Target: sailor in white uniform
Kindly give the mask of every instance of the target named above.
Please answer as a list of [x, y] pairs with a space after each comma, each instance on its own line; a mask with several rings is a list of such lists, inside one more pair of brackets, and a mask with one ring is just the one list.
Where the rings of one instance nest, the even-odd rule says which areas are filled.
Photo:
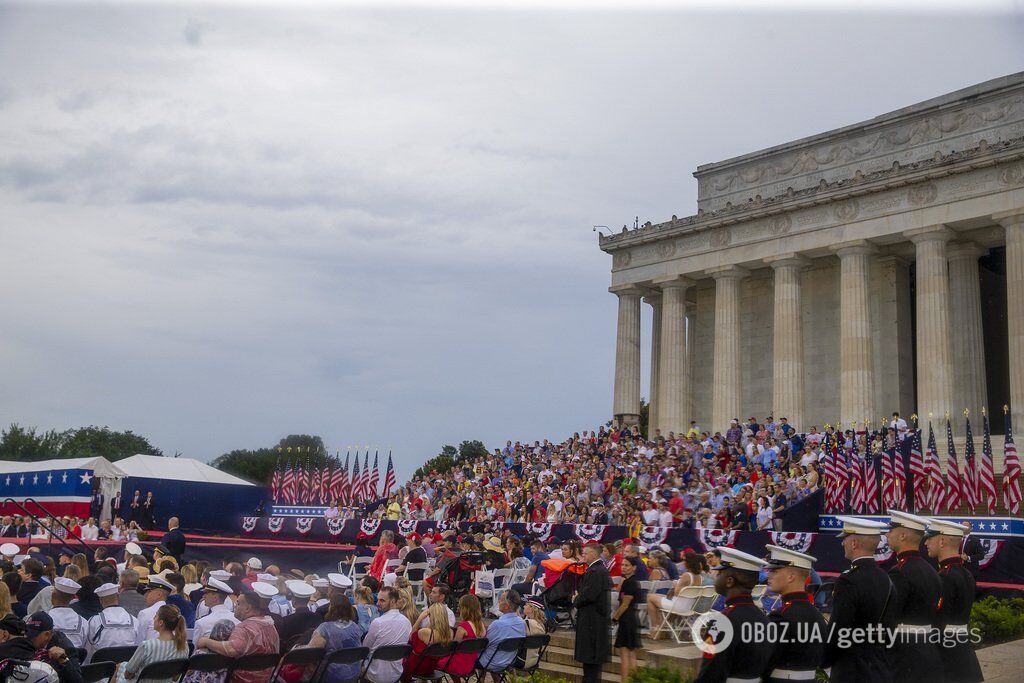
[[122, 573], [126, 567], [131, 555], [143, 556], [143, 552], [141, 546], [134, 542], [129, 542], [125, 545], [124, 556], [124, 562], [117, 564], [118, 576]]
[[166, 603], [166, 599], [174, 587], [167, 581], [158, 575], [151, 575], [146, 588], [145, 597], [148, 606], [139, 612], [137, 619], [137, 642], [141, 643], [147, 640], [157, 638], [158, 634], [153, 625], [155, 615], [159, 608]]
[[59, 577], [55, 579], [54, 590], [51, 597], [53, 606], [48, 612], [54, 623], [54, 629], [66, 635], [74, 646], [80, 648], [85, 646], [87, 633], [87, 621], [69, 606], [72, 600], [82, 588], [78, 583], [70, 579]]
[[331, 585], [329, 580], [325, 578], [316, 578], [311, 580], [312, 586], [316, 589], [315, 600], [310, 602], [309, 606], [310, 610], [315, 612], [320, 608], [329, 605], [330, 601], [327, 596]]
[[[209, 579], [216, 579], [226, 584], [231, 575], [227, 570], [213, 570], [210, 571], [205, 585], [209, 585]], [[210, 614], [210, 608], [206, 605], [205, 600], [197, 605], [195, 615], [197, 620]], [[229, 611], [233, 612], [234, 603], [230, 594], [226, 599], [224, 603]]]
[[225, 582], [211, 577], [204, 588], [203, 603], [207, 608], [208, 612], [205, 616], [196, 620], [194, 627], [193, 643], [198, 649], [198, 642], [200, 638], [209, 636], [216, 623], [226, 620], [234, 624], [240, 623], [233, 613], [232, 608], [228, 606], [227, 601], [232, 597], [232, 589]]
[[95, 651], [104, 648], [138, 645], [138, 620], [119, 605], [119, 585], [111, 583], [105, 583], [97, 588], [95, 592], [103, 608], [100, 614], [89, 619], [86, 645], [90, 659]]
[[[270, 599], [269, 608], [269, 613], [280, 615], [282, 618], [291, 615], [295, 610], [292, 604], [282, 591]], [[270, 574], [257, 574], [257, 581], [267, 583], [276, 587], [281, 591], [281, 586], [278, 578]]]

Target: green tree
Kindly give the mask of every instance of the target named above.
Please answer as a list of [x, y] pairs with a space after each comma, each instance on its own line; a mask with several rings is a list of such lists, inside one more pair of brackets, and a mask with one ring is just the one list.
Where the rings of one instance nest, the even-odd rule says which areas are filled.
[[36, 427], [24, 428], [14, 423], [0, 434], [0, 459], [4, 460], [25, 461], [36, 461], [59, 458], [64, 435], [53, 430], [38, 434]]
[[465, 462], [488, 456], [489, 452], [482, 442], [477, 439], [472, 441], [463, 441], [460, 445], [458, 451], [460, 461]]
[[107, 427], [90, 426], [64, 432], [59, 457], [64, 458], [94, 457], [101, 456], [113, 462], [137, 454], [163, 456], [162, 451], [153, 445], [146, 437], [136, 434], [129, 430], [122, 432], [112, 430]]
[[320, 469], [335, 464], [335, 460], [328, 452], [321, 437], [310, 435], [289, 435], [279, 440], [276, 446], [252, 450], [246, 449], [237, 449], [221, 455], [212, 462], [212, 466], [258, 484], [268, 484], [276, 467], [280, 464], [295, 463]]
[[639, 428], [644, 439], [649, 438], [650, 428], [649, 422], [650, 412], [650, 403], [641, 397], [640, 405]]

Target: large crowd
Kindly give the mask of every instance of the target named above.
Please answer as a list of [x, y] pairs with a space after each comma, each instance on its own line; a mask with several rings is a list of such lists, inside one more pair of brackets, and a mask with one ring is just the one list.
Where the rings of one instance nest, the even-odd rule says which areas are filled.
[[724, 432], [702, 430], [696, 423], [685, 433], [654, 434], [645, 438], [636, 426], [618, 429], [606, 427], [575, 434], [563, 441], [510, 441], [487, 457], [457, 463], [455, 467], [415, 477], [371, 514], [388, 519], [531, 522], [626, 525], [634, 536], [642, 526], [745, 529], [779, 529], [786, 508], [822, 487], [821, 444], [825, 433], [814, 426], [802, 434], [784, 418], [767, 417], [762, 422], [751, 416], [743, 425], [737, 418]]

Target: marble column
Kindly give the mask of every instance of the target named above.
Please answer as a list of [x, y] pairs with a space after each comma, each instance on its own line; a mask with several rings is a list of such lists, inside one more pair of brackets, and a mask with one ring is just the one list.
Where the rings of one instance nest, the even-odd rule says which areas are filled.
[[624, 286], [610, 289], [618, 298], [618, 315], [613, 403], [613, 412], [616, 422], [621, 425], [633, 425], [639, 423], [640, 399], [640, 307], [642, 290], [634, 286]]
[[953, 377], [950, 317], [950, 295], [948, 257], [948, 245], [954, 233], [944, 226], [939, 225], [908, 231], [903, 234], [914, 242], [916, 249], [916, 299], [917, 399], [918, 415], [925, 420], [929, 415], [940, 422], [947, 413], [955, 420], [959, 416], [962, 423], [962, 407], [953, 405]]
[[742, 369], [741, 364], [740, 289], [742, 280], [749, 272], [737, 266], [724, 266], [707, 271], [716, 280], [712, 424], [708, 426], [709, 431], [725, 431], [733, 418], [740, 418], [742, 393], [741, 387]]
[[[1009, 357], [1010, 400], [1014, 427], [1018, 432], [1024, 428], [1024, 207], [1014, 211], [998, 214], [992, 217], [1005, 228], [1008, 331]], [[993, 413], [997, 414], [993, 406]]]
[[662, 289], [661, 358], [659, 388], [659, 427], [665, 436], [670, 432], [685, 433], [689, 421], [688, 404], [690, 385], [686, 333], [686, 291], [693, 281], [683, 278], [676, 277], [655, 281]]
[[793, 253], [767, 259], [774, 270], [773, 349], [773, 387], [772, 410], [776, 417], [786, 417], [789, 423], [799, 430], [806, 430], [809, 425], [805, 424], [804, 407], [804, 365], [803, 360], [801, 271], [810, 263], [808, 258]]
[[660, 293], [650, 292], [644, 296], [643, 301], [652, 307], [652, 322], [650, 372], [648, 427], [648, 437], [653, 437], [659, 424], [660, 401], [659, 396], [659, 382], [662, 336], [662, 297]]
[[987, 406], [987, 389], [980, 281], [978, 259], [988, 251], [974, 242], [957, 242], [949, 245], [948, 256], [950, 300], [951, 357], [953, 361], [953, 406], [960, 417], [964, 408], [969, 409], [972, 417], [976, 416], [980, 419], [982, 407]]
[[833, 249], [840, 259], [840, 411], [843, 424], [854, 422], [861, 423], [867, 420], [874, 422], [877, 418], [874, 402], [872, 338], [869, 291], [869, 257], [875, 250], [874, 246], [866, 240], [856, 240], [834, 246]]

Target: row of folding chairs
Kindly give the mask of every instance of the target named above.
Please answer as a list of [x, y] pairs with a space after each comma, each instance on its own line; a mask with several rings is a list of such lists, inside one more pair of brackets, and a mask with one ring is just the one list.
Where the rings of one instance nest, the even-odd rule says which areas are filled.
[[[274, 683], [282, 668], [289, 665], [315, 667], [307, 683], [323, 683], [330, 665], [361, 664], [357, 680], [362, 680], [373, 662], [397, 662], [413, 654], [411, 645], [401, 644], [377, 648], [371, 652], [367, 647], [342, 648], [327, 654], [323, 648], [296, 648], [284, 654], [263, 654], [232, 658], [217, 654], [196, 654], [186, 658], [174, 659], [147, 665], [137, 676], [137, 680], [164, 679], [177, 682], [191, 672], [225, 672], [225, 682], [237, 671], [257, 671], [272, 670], [269, 680]], [[514, 670], [528, 674], [537, 668], [550, 642], [550, 635], [541, 635], [502, 640], [484, 662], [478, 659], [475, 671], [476, 682], [482, 683], [483, 677], [490, 672], [502, 682], [513, 669], [517, 657], [525, 661], [528, 652], [538, 650], [537, 663], [528, 669], [520, 668]], [[449, 670], [455, 655], [467, 654], [478, 657], [488, 646], [488, 638], [475, 638], [446, 644], [432, 644], [416, 657], [423, 658], [448, 658], [443, 668], [435, 670], [428, 675], [413, 676], [418, 680], [427, 682], [440, 681], [450, 676]], [[99, 649], [94, 655], [92, 663], [82, 666], [83, 683], [104, 683], [110, 680], [119, 664], [127, 662], [135, 651], [135, 646]], [[497, 670], [492, 665], [500, 652], [507, 655], [515, 653], [510, 664]]]

